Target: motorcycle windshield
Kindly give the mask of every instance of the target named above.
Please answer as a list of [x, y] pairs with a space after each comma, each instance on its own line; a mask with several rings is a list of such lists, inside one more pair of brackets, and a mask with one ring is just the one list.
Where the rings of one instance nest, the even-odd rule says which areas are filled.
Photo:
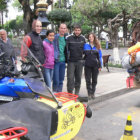
[[22, 41], [21, 42], [21, 51], [20, 53], [22, 65], [21, 63], [21, 71], [23, 75], [23, 77], [26, 83], [33, 92], [41, 96], [54, 98], [54, 96], [49, 87], [47, 87], [45, 82], [44, 79], [44, 75], [43, 77], [44, 70], [43, 66], [34, 55], [30, 49], [27, 45], [28, 45], [26, 41], [24, 40]]

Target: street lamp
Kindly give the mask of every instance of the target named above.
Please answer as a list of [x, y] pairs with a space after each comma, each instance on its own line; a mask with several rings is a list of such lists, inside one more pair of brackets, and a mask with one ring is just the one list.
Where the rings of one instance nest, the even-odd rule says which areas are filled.
[[46, 35], [47, 29], [47, 27], [50, 23], [47, 17], [47, 16], [46, 12], [48, 7], [48, 2], [47, 4], [46, 0], [38, 0], [40, 1], [36, 4], [37, 6], [38, 20], [40, 20], [42, 23], [42, 32], [40, 34], [41, 38], [44, 39]]

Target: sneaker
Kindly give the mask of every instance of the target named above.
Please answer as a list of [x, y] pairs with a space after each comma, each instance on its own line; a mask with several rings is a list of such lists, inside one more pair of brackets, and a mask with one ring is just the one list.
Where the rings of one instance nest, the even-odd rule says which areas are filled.
[[95, 99], [95, 95], [91, 95], [91, 98], [94, 99]]
[[91, 100], [92, 98], [92, 96], [90, 94], [88, 97], [88, 100]]
[[79, 95], [79, 89], [75, 89], [75, 94], [78, 95]]

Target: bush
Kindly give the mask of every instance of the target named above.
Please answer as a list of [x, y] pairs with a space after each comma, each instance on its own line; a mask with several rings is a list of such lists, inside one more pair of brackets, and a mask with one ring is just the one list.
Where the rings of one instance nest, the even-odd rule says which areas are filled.
[[13, 34], [8, 34], [8, 36], [12, 41], [13, 35]]
[[82, 34], [85, 34], [83, 35], [88, 34], [91, 32], [91, 27], [87, 25], [82, 25]]
[[103, 48], [104, 50], [106, 46], [106, 42], [104, 41], [99, 42], [101, 43], [102, 50]]
[[110, 62], [109, 61], [108, 66], [111, 67], [122, 68], [122, 65], [120, 64], [114, 64]]
[[[105, 41], [101, 41], [101, 43], [102, 49], [106, 49], [106, 41], [104, 40]], [[112, 45], [109, 41], [108, 48], [109, 49], [113, 49]]]
[[64, 9], [56, 9], [54, 10], [50, 12], [49, 11], [48, 18], [49, 20], [53, 22], [56, 22], [57, 24], [63, 22], [68, 22], [72, 20], [71, 13], [68, 11]]

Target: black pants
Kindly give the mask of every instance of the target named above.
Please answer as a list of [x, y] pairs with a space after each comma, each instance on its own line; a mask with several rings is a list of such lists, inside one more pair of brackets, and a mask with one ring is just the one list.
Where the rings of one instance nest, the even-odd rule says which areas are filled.
[[91, 67], [85, 66], [85, 72], [86, 86], [87, 87], [88, 95], [94, 95], [96, 88], [98, 75], [99, 73], [98, 67]]
[[67, 90], [69, 93], [73, 93], [74, 87], [75, 89], [75, 94], [77, 94], [78, 96], [79, 92], [81, 83], [81, 79], [83, 67], [83, 60], [80, 60], [76, 62], [68, 62], [67, 73]]

